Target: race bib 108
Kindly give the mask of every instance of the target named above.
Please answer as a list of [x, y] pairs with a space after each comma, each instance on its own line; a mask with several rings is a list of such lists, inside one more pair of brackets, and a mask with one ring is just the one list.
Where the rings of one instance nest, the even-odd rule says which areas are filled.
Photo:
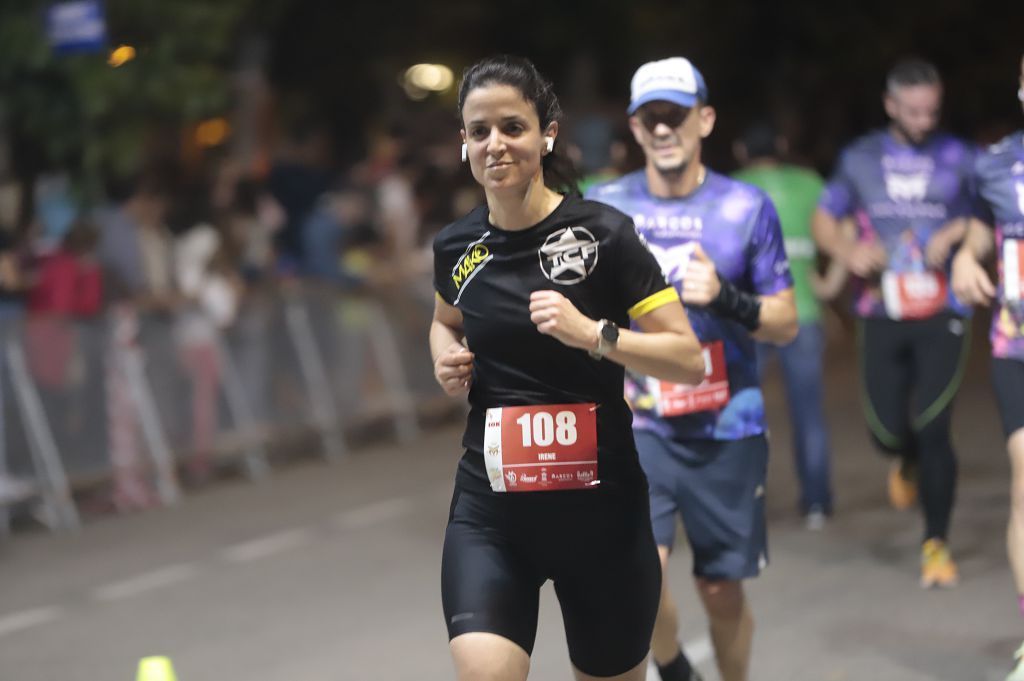
[[597, 407], [594, 403], [488, 408], [486, 414], [484, 441], [484, 460], [491, 488], [496, 492], [522, 492], [593, 488], [599, 485], [596, 416]]

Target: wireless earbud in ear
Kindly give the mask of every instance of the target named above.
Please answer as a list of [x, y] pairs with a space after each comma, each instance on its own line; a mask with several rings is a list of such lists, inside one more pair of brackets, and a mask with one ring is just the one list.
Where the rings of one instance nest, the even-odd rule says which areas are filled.
[[548, 153], [554, 152], [553, 151], [555, 140], [555, 138], [550, 136], [545, 136], [546, 149]]
[[468, 147], [466, 143], [461, 144], [461, 158], [462, 162], [466, 162], [468, 159]]

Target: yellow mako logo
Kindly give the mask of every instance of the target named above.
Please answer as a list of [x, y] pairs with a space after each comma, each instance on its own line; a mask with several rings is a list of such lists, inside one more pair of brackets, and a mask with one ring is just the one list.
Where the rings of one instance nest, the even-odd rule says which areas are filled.
[[451, 275], [457, 289], [461, 289], [462, 285], [467, 281], [480, 265], [486, 262], [491, 258], [491, 254], [489, 250], [485, 245], [477, 243], [470, 246], [456, 264]]

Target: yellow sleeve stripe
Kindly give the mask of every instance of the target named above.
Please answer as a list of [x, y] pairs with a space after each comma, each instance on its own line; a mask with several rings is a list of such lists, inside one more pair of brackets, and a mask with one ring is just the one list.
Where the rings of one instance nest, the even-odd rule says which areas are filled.
[[679, 296], [677, 291], [674, 287], [670, 286], [651, 295], [637, 303], [628, 310], [629, 317], [634, 320], [662, 306], [679, 300]]

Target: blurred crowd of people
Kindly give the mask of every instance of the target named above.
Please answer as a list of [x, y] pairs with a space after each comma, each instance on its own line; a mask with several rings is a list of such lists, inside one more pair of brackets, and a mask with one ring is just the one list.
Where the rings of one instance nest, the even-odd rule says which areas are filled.
[[[426, 153], [413, 154], [406, 131], [396, 125], [369, 135], [366, 156], [342, 169], [332, 162], [329, 137], [317, 125], [294, 128], [265, 173], [255, 173], [228, 156], [212, 155], [202, 167], [186, 169], [178, 164], [157, 164], [131, 177], [108, 180], [103, 203], [84, 210], [67, 175], [53, 173], [37, 178], [28, 210], [18, 205], [16, 189], [0, 192], [0, 323], [5, 333], [22, 333], [29, 370], [38, 389], [62, 392], [81, 379], [76, 334], [82, 324], [105, 324], [104, 385], [108, 425], [107, 442], [114, 480], [113, 507], [123, 510], [148, 507], [158, 502], [137, 449], [138, 409], [123, 359], [138, 357], [141, 320], [157, 318], [169, 321], [180, 369], [191, 381], [192, 446], [187, 472], [198, 481], [208, 476], [223, 368], [218, 346], [220, 335], [233, 326], [250, 300], [302, 286], [351, 294], [400, 291], [395, 297], [431, 302], [429, 243], [435, 231], [479, 199], [455, 158], [437, 163]], [[12, 501], [31, 492], [8, 474], [0, 474], [0, 501]], [[9, 379], [0, 366], [0, 386]]]

